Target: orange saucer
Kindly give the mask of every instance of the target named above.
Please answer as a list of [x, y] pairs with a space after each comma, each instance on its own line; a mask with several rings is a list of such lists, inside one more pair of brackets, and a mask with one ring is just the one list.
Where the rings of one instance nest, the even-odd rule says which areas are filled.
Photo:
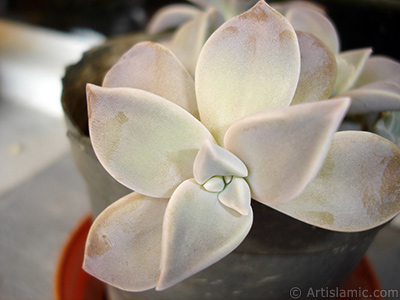
[[[61, 254], [56, 273], [55, 288], [55, 300], [107, 300], [106, 293], [105, 284], [88, 274], [82, 269], [82, 265], [86, 238], [92, 223], [91, 215], [87, 215], [78, 225], [68, 240]], [[352, 295], [352, 298], [340, 297], [338, 299], [359, 300], [383, 300], [383, 298], [374, 296], [374, 291], [380, 291], [380, 285], [368, 260], [364, 257], [352, 275], [338, 291], [337, 295], [345, 294]], [[354, 294], [345, 292], [353, 290]]]

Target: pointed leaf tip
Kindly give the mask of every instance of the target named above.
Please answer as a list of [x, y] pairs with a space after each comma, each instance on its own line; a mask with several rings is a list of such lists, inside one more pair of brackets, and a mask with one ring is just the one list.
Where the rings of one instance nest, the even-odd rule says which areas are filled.
[[239, 158], [225, 149], [213, 143], [208, 140], [205, 140], [202, 145], [195, 159], [193, 169], [194, 177], [199, 184], [203, 184], [209, 179], [214, 176], [227, 176], [246, 177], [248, 174], [247, 168]]
[[250, 175], [246, 178], [251, 190], [252, 198], [266, 204], [274, 202], [285, 202], [289, 201], [299, 194], [316, 175], [324, 160], [327, 153], [333, 136], [340, 124], [350, 104], [348, 97], [340, 100], [329, 100], [297, 105], [284, 109], [279, 109], [258, 113], [242, 119], [230, 127], [225, 138], [225, 144], [227, 149], [239, 157], [247, 167]]
[[241, 118], [253, 113], [269, 109], [288, 106], [292, 100], [298, 81], [300, 70], [300, 54], [298, 40], [293, 28], [287, 20], [263, 1], [260, 1], [250, 10], [227, 21], [208, 39], [201, 52], [196, 67], [196, 93], [201, 120], [211, 132], [221, 146], [223, 143], [223, 137], [230, 125]]
[[185, 180], [193, 177], [193, 165], [196, 155], [205, 139], [214, 140], [210, 133], [201, 123], [185, 110], [177, 105], [158, 96], [139, 89], [127, 88], [111, 88], [91, 87], [91, 100], [89, 126], [91, 140], [95, 153], [104, 167], [115, 179], [133, 190], [152, 197], [168, 198], [179, 184]]
[[251, 208], [250, 206], [251, 200], [251, 192], [248, 183], [243, 178], [233, 177], [233, 179], [228, 183], [223, 191], [219, 193], [218, 198], [223, 204], [232, 209], [245, 216], [248, 215]]
[[335, 95], [338, 95], [342, 93], [347, 91], [352, 88], [359, 77], [368, 59], [372, 53], [372, 49], [368, 48], [366, 49], [361, 49], [343, 52], [337, 55], [336, 59], [338, 68], [337, 76], [334, 91]]

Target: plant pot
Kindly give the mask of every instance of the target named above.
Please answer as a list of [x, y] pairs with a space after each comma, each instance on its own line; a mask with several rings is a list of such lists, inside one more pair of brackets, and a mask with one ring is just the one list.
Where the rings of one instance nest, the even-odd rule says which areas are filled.
[[[167, 290], [160, 292], [154, 290], [140, 293], [127, 293], [112, 287], [107, 288], [111, 300], [131, 300], [202, 299], [289, 299], [296, 296], [296, 299], [306, 299], [309, 292], [324, 289], [332, 290], [344, 282], [359, 263], [379, 228], [360, 233], [337, 233], [316, 228], [300, 222], [253, 201], [253, 209], [255, 213], [255, 220], [250, 233], [242, 244], [232, 253], [217, 263]], [[300, 291], [303, 296], [297, 297], [296, 290]]]
[[[323, 230], [298, 221], [253, 201], [254, 221], [252, 229], [242, 244], [232, 253], [214, 265], [163, 292], [149, 291], [137, 293], [129, 293], [108, 286], [109, 299], [113, 300], [126, 299], [176, 300], [186, 299], [290, 299], [290, 290], [297, 287], [306, 299], [307, 291], [337, 287], [348, 277], [360, 261], [375, 235], [381, 227], [358, 233], [342, 233]], [[63, 80], [63, 88], [62, 102], [66, 116], [72, 153], [78, 168], [87, 184], [94, 215], [98, 214], [111, 203], [131, 191], [117, 182], [103, 169], [97, 160], [90, 143], [88, 134], [85, 87], [86, 83], [100, 84], [105, 73], [125, 51], [135, 43], [147, 39], [155, 40], [160, 37], [151, 37], [141, 34], [137, 34], [113, 40], [86, 53], [78, 64], [69, 67]]]
[[[55, 289], [55, 300], [111, 300], [112, 291], [106, 296], [105, 284], [88, 274], [81, 268], [84, 254], [85, 241], [92, 222], [91, 216], [87, 214], [79, 223], [77, 227], [73, 230], [66, 243], [61, 254], [56, 274]], [[384, 300], [377, 295], [375, 291], [379, 291], [380, 287], [372, 268], [365, 256], [350, 277], [340, 288], [341, 293], [337, 299], [348, 300]], [[122, 299], [129, 294], [134, 300], [136, 295], [120, 292]], [[292, 290], [292, 298], [296, 298], [297, 289]], [[354, 291], [362, 291], [363, 293], [354, 294]], [[118, 294], [118, 289], [114, 291]]]

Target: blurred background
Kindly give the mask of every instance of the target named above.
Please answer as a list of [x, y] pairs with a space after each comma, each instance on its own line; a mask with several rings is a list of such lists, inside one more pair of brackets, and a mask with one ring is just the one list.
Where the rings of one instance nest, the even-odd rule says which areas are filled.
[[[85, 51], [103, 42], [106, 38], [142, 30], [149, 19], [161, 5], [186, 1], [114, 0], [0, 0], [0, 300], [53, 299], [53, 286], [56, 264], [62, 248], [70, 232], [90, 210], [88, 198], [83, 181], [73, 163], [69, 149], [60, 101], [61, 81], [66, 66], [77, 62]], [[315, 1], [326, 7], [329, 15], [334, 21], [341, 35], [342, 50], [372, 46], [375, 54], [384, 54], [400, 60], [400, 2], [396, 0], [356, 0], [352, 1], [330, 0]], [[400, 280], [398, 273], [400, 266], [400, 223], [398, 218], [378, 234], [368, 254], [383, 288], [400, 290]]]
[[[69, 33], [89, 30], [93, 30], [108, 37], [143, 29], [147, 21], [159, 7], [172, 3], [188, 3], [182, 0], [153, 0], [36, 0], [32, 1], [26, 0], [1, 0], [0, 5], [0, 17], [24, 22]], [[399, 24], [400, 1], [396, 0], [318, 0], [313, 1], [320, 4], [326, 8], [330, 16], [334, 21], [341, 35], [343, 50], [347, 49], [373, 46], [376, 53], [385, 53], [393, 57], [400, 57]], [[281, 2], [277, 0], [268, 2]]]

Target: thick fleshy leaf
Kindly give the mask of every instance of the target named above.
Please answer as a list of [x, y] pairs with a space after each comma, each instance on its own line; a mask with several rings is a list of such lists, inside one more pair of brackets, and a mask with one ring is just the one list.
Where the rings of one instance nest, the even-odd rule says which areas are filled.
[[204, 7], [213, 7], [222, 13], [222, 14], [226, 20], [231, 18], [239, 14], [244, 12], [253, 6], [257, 1], [255, 0], [188, 0], [194, 3]]
[[400, 110], [400, 85], [390, 81], [380, 81], [362, 87], [358, 89], [351, 90], [347, 92], [341, 94], [337, 97], [349, 97], [353, 100], [351, 106], [349, 110], [349, 114], [361, 114], [377, 112], [382, 112], [392, 110]]
[[350, 103], [349, 99], [340, 99], [315, 102], [292, 106], [288, 108], [262, 112], [243, 119], [233, 125], [227, 132], [225, 139], [226, 148], [240, 158], [248, 168], [250, 174], [246, 179], [250, 186], [252, 198], [265, 204], [285, 202], [289, 201], [301, 193], [307, 184], [314, 178], [322, 164], [328, 151], [332, 137], [340, 124], [347, 110]]
[[193, 163], [198, 151], [206, 138], [215, 141], [206, 128], [196, 119], [186, 111], [173, 103], [155, 95], [142, 90], [127, 88], [103, 88], [88, 84], [87, 92], [89, 115], [89, 126], [91, 139], [95, 153], [106, 170], [118, 181], [139, 193], [153, 197], [168, 198], [179, 184], [185, 180], [193, 177]]
[[359, 77], [366, 63], [372, 52], [372, 49], [362, 49], [358, 50], [354, 50], [343, 52], [337, 55], [337, 62], [338, 72], [334, 91], [335, 95], [342, 93], [352, 88]]
[[338, 35], [334, 26], [332, 22], [325, 15], [320, 12], [316, 10], [305, 7], [295, 7], [288, 10], [285, 15], [294, 28], [296, 30], [297, 30], [313, 34], [330, 48], [335, 54], [339, 53], [340, 46], [339, 41]]
[[229, 184], [227, 184], [224, 190], [218, 194], [218, 198], [224, 205], [234, 210], [243, 215], [248, 215], [251, 209], [250, 202], [251, 204], [251, 192], [248, 183], [243, 178], [233, 177]]
[[197, 60], [200, 52], [208, 37], [223, 23], [223, 19], [219, 12], [213, 8], [210, 8], [201, 13], [194, 18], [183, 25], [176, 32], [170, 45], [171, 49], [194, 77]]
[[196, 92], [200, 115], [202, 121], [222, 146], [224, 135], [229, 126], [244, 116], [257, 112], [278, 107], [287, 107], [290, 103], [295, 91], [300, 71], [300, 53], [297, 37], [292, 27], [284, 17], [267, 5], [264, 1], [260, 1], [257, 5], [248, 11], [227, 21], [210, 37], [200, 54], [196, 72]]
[[392, 59], [382, 56], [373, 56], [367, 61], [362, 72], [354, 86], [355, 88], [360, 87], [374, 82], [388, 80], [400, 85], [400, 63]]
[[377, 122], [373, 130], [374, 132], [387, 139], [391, 141], [400, 147], [400, 110], [398, 111], [390, 112], [386, 112], [382, 118]]
[[305, 8], [314, 10], [322, 14], [326, 13], [325, 9], [321, 6], [312, 2], [307, 1], [295, 0], [296, 1], [274, 2], [270, 3], [272, 7], [280, 12], [280, 13], [285, 14], [288, 10], [292, 9], [301, 8]]
[[240, 244], [249, 231], [252, 224], [253, 216], [251, 208], [249, 214], [244, 216], [225, 206], [218, 200], [218, 194], [207, 192], [193, 180], [189, 180], [182, 183], [174, 193], [169, 202], [165, 215], [163, 228], [162, 247], [160, 274], [156, 289], [163, 290], [202, 270], [226, 256]]
[[144, 90], [160, 96], [175, 103], [185, 109], [196, 117], [198, 117], [198, 112], [193, 79], [187, 70], [171, 51], [160, 44], [152, 42], [143, 42], [136, 45], [123, 55], [119, 60], [106, 75], [103, 82], [103, 87], [130, 87]]
[[201, 11], [197, 8], [191, 5], [179, 4], [172, 4], [164, 7], [157, 11], [156, 13], [150, 21], [148, 25], [147, 30], [150, 34], [155, 34], [171, 29], [176, 28], [188, 21], [196, 17]]
[[354, 131], [345, 131], [336, 134], [324, 165], [315, 179], [311, 182], [300, 196], [288, 203], [271, 205], [271, 207], [302, 221], [320, 227], [337, 231], [363, 231], [377, 226], [386, 222], [395, 216], [400, 210], [400, 148], [382, 137], [368, 132]]
[[[214, 7], [215, 8], [220, 11], [223, 11], [226, 7], [226, 0], [187, 0], [189, 1], [204, 8]], [[229, 1], [231, 0], [227, 0]]]
[[312, 34], [296, 31], [300, 46], [301, 60], [301, 69], [300, 76], [295, 95], [292, 101], [291, 105], [309, 102], [314, 102], [319, 100], [328, 99], [333, 89], [335, 82], [337, 70], [335, 56], [329, 48]]
[[208, 191], [211, 192], [220, 192], [224, 189], [225, 185], [225, 181], [224, 181], [223, 177], [219, 176], [215, 176], [215, 177], [210, 178], [207, 182], [203, 184], [203, 188]]
[[230, 0], [229, 3], [230, 4], [229, 11], [230, 15], [226, 15], [227, 19], [233, 17], [246, 11], [252, 7], [257, 1], [255, 0]]
[[209, 179], [214, 176], [229, 176], [246, 177], [248, 174], [247, 168], [239, 158], [225, 149], [207, 140], [206, 140], [201, 147], [196, 157], [194, 162], [193, 171], [194, 177], [199, 184], [203, 184]]
[[107, 283], [124, 290], [139, 291], [155, 288], [157, 279], [161, 254], [161, 240], [163, 217], [168, 203], [167, 199], [159, 199], [147, 197], [134, 192], [118, 200], [103, 211], [95, 220], [88, 235], [85, 252], [83, 267], [90, 274]]

